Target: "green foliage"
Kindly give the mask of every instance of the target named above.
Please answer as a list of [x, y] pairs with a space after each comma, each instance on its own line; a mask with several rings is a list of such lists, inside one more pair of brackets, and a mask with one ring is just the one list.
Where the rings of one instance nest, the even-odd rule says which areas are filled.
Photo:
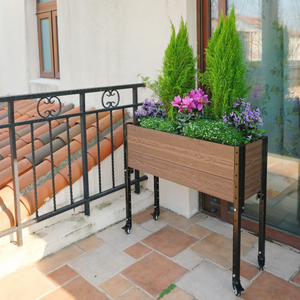
[[173, 133], [175, 132], [175, 125], [173, 121], [165, 119], [162, 119], [158, 117], [147, 117], [140, 122], [140, 126], [146, 128], [160, 131], [164, 132]]
[[185, 135], [192, 138], [201, 139], [223, 144], [230, 145], [240, 145], [244, 144], [248, 142], [247, 138], [243, 136], [242, 132], [235, 128], [222, 121], [216, 121], [207, 119], [203, 119], [189, 120], [187, 123], [185, 119], [177, 119], [174, 122], [170, 120], [164, 119], [157, 117], [149, 117], [144, 119], [140, 122], [140, 126], [146, 128], [164, 132], [172, 133], [181, 135]]
[[220, 18], [218, 27], [209, 42], [206, 51], [206, 71], [202, 74], [199, 75], [201, 81], [212, 95], [211, 100], [211, 104], [208, 108], [208, 115], [215, 120], [220, 120], [225, 112], [229, 113], [231, 110], [233, 102], [238, 98], [245, 98], [252, 87], [247, 87], [245, 77], [247, 71], [241, 42], [235, 26], [235, 18], [234, 7], [233, 7], [229, 16], [227, 15], [224, 20], [222, 12]]
[[241, 145], [248, 141], [238, 130], [233, 127], [222, 121], [216, 121], [205, 119], [197, 119], [199, 120], [192, 121], [184, 126], [183, 133], [189, 137], [199, 139], [206, 140], [222, 144], [231, 145]]
[[189, 43], [189, 38], [187, 25], [181, 17], [181, 21], [178, 33], [176, 36], [175, 28], [172, 22], [171, 23], [172, 32], [169, 44], [165, 51], [165, 55], [163, 61], [162, 69], [156, 81], [150, 81], [148, 77], [142, 77], [143, 81], [146, 82], [147, 86], [154, 91], [154, 96], [159, 97], [167, 112], [168, 119], [173, 120], [177, 113], [171, 103], [177, 95], [183, 96], [186, 95], [195, 88], [196, 82], [196, 75], [199, 71], [195, 67], [198, 57], [193, 57], [193, 50]]
[[176, 286], [177, 285], [171, 284], [170, 286], [161, 293], [157, 299], [158, 300], [164, 297], [165, 295], [170, 293]]

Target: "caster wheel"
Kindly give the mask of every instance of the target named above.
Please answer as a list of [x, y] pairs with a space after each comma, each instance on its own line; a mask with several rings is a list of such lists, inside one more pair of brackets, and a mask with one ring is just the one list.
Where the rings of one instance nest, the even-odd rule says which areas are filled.
[[131, 231], [128, 227], [125, 231], [128, 235]]
[[155, 215], [154, 218], [154, 220], [158, 220], [158, 215]]
[[236, 296], [239, 296], [237, 289], [233, 284], [233, 291]]

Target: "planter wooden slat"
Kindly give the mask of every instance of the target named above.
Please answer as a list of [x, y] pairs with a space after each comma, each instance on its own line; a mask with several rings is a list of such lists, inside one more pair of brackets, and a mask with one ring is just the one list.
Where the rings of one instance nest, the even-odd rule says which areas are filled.
[[128, 164], [130, 167], [153, 175], [191, 188], [196, 190], [200, 190], [203, 192], [228, 201], [233, 202], [233, 181], [226, 178], [221, 178], [215, 175], [203, 172], [199, 170], [176, 164], [147, 155], [133, 151], [128, 150]]
[[[130, 167], [152, 174], [158, 177], [164, 178], [230, 202], [233, 202], [234, 194], [234, 173], [235, 159], [234, 152], [236, 147], [232, 146], [224, 145], [202, 140], [192, 139], [182, 136], [139, 127], [134, 125], [128, 125], [128, 162]], [[262, 142], [263, 141], [259, 140], [245, 145], [245, 199], [246, 199], [259, 192], [261, 187]], [[166, 170], [159, 171], [159, 167], [165, 164], [164, 169], [169, 168], [175, 171], [171, 174], [178, 172], [177, 176], [167, 177], [172, 175], [170, 174], [166, 175]], [[191, 176], [199, 176], [199, 179], [194, 179], [192, 183], [189, 183]], [[144, 161], [141, 161], [141, 156], [135, 156], [142, 153]], [[210, 177], [210, 184], [206, 183]], [[155, 163], [157, 163], [158, 168], [154, 167]], [[184, 171], [185, 175], [179, 173]], [[150, 166], [146, 166], [149, 162]]]
[[197, 169], [201, 171], [213, 174], [224, 178], [233, 179], [234, 170], [232, 162], [234, 155], [234, 147], [214, 143], [206, 141], [193, 139], [168, 133], [160, 132], [136, 126], [128, 126], [128, 149], [154, 157], [181, 165]]
[[259, 140], [246, 145], [246, 149], [245, 168], [245, 176], [246, 178], [257, 172], [261, 170], [262, 160], [262, 140]]
[[247, 179], [245, 179], [245, 199], [247, 199], [256, 194], [261, 190], [261, 172], [259, 169], [259, 171], [247, 177]]

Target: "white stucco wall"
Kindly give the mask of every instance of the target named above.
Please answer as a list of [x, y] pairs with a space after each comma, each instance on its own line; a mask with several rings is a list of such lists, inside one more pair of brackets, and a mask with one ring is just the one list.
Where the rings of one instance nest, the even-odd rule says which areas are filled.
[[[170, 19], [178, 29], [181, 15], [188, 23], [190, 34], [190, 41], [196, 52], [196, 0], [88, 0], [57, 0], [57, 5], [59, 29], [59, 45], [61, 76], [61, 80], [47, 79], [40, 79], [36, 13], [36, 0], [12, 0], [10, 1], [0, 1], [0, 33], [2, 49], [0, 53], [1, 79], [5, 73], [5, 81], [1, 80], [0, 91], [0, 96], [71, 89], [126, 84], [141, 82], [137, 75], [141, 74], [155, 79], [161, 66], [163, 55], [170, 38]], [[149, 91], [144, 91], [141, 96], [149, 96]], [[96, 100], [96, 96], [91, 99]]]
[[28, 77], [28, 68], [26, 40], [26, 32], [25, 21], [26, 17], [25, 8], [25, 0], [15, 0], [7, 1], [1, 0], [0, 4], [0, 77], [1, 81], [0, 86], [0, 96], [28, 93], [29, 92]]

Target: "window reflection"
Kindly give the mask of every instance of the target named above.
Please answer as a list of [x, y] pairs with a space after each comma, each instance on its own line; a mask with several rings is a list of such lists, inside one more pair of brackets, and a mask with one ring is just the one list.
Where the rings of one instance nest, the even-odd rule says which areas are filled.
[[[269, 139], [267, 203], [267, 221], [271, 224], [300, 235], [300, 189], [299, 185], [300, 171], [300, 52], [300, 0], [227, 0], [229, 12], [234, 4], [236, 15], [236, 25], [244, 49], [248, 72], [247, 79], [252, 86], [252, 90], [248, 96], [253, 105], [260, 107], [264, 120], [264, 128]], [[246, 201], [246, 208], [245, 213], [249, 216], [256, 217], [258, 212], [258, 201], [253, 197]], [[215, 21], [212, 14], [212, 29]]]

